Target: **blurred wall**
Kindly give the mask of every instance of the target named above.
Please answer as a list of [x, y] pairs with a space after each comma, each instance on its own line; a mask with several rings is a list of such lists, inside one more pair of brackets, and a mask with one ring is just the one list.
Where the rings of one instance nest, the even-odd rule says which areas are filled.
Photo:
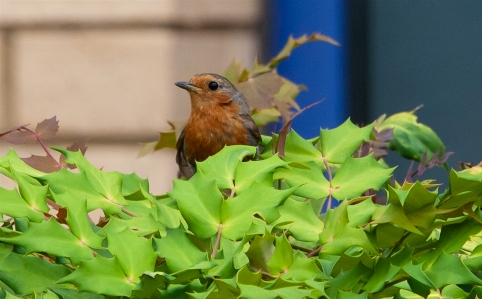
[[[47, 141], [48, 145], [66, 146], [70, 143], [85, 138], [90, 138], [86, 157], [94, 165], [105, 170], [116, 170], [127, 173], [134, 172], [149, 179], [152, 193], [165, 192], [171, 188], [171, 179], [177, 172], [173, 150], [166, 150], [138, 159], [139, 143], [157, 140], [159, 130], [168, 129], [167, 120], [186, 120], [190, 112], [189, 94], [173, 85], [176, 81], [187, 80], [196, 73], [209, 72], [222, 73], [234, 57], [249, 67], [260, 52], [262, 6], [259, 0], [204, 0], [200, 1], [174, 0], [141, 1], [131, 0], [60, 1], [52, 0], [0, 0], [0, 131], [22, 124], [35, 124], [54, 115], [60, 120], [60, 130], [57, 138]], [[43, 153], [38, 146], [13, 146], [24, 157]], [[0, 155], [4, 155], [11, 146], [0, 141]], [[7, 183], [4, 178], [0, 178], [0, 185]]]

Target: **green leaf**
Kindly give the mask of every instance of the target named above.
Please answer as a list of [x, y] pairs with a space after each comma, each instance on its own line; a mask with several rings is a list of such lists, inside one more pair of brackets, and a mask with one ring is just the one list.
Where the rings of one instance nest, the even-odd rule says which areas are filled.
[[449, 285], [448, 285], [442, 289], [442, 296], [446, 298], [461, 299], [467, 298], [467, 293], [455, 284], [451, 284]]
[[10, 238], [0, 238], [1, 241], [22, 246], [26, 249], [27, 253], [38, 252], [45, 252], [57, 256], [66, 257], [70, 257], [73, 264], [77, 264], [83, 260], [88, 260], [93, 258], [93, 252], [89, 248], [73, 235], [59, 224], [56, 220], [52, 218], [48, 220], [38, 223], [30, 223], [28, 228], [23, 234]]
[[234, 179], [235, 179], [235, 185], [236, 193], [240, 194], [252, 186], [253, 182], [255, 182], [267, 186], [272, 186], [273, 182], [273, 174], [274, 170], [281, 167], [285, 167], [288, 163], [281, 160], [277, 155], [274, 155], [269, 158], [259, 161], [250, 161], [238, 164], [236, 168]]
[[292, 193], [294, 189], [281, 190], [277, 190], [271, 187], [267, 187], [254, 182], [251, 187], [241, 194], [223, 201], [221, 209], [221, 222], [223, 225], [222, 235], [228, 239], [237, 240], [241, 239], [251, 226], [255, 214], [260, 215], [265, 221], [270, 222], [274, 221], [279, 217], [278, 206], [282, 204]]
[[347, 214], [348, 220], [351, 226], [361, 226], [371, 221], [372, 216], [378, 207], [372, 202], [371, 198], [365, 198], [364, 200], [356, 204], [347, 206]]
[[29, 176], [20, 172], [13, 170], [12, 169], [12, 173], [15, 180], [19, 187], [20, 194], [29, 205], [35, 210], [44, 213], [49, 213], [49, 207], [47, 206], [46, 199], [48, 188], [47, 186], [41, 186], [37, 181], [33, 179]]
[[480, 175], [482, 168], [479, 166], [477, 166], [463, 171], [457, 172], [452, 169], [449, 176], [450, 194], [444, 199], [439, 207], [441, 209], [451, 209], [460, 207], [468, 203], [475, 202], [482, 194], [482, 178]]
[[297, 299], [310, 298], [307, 296], [311, 296], [312, 290], [310, 289], [303, 289], [298, 286], [294, 286], [292, 287], [286, 287], [277, 289], [273, 289], [272, 291], [278, 294], [279, 297], [283, 299]]
[[268, 266], [271, 274], [275, 274], [276, 275], [284, 272], [288, 270], [293, 262], [293, 250], [285, 235], [275, 236], [276, 246], [272, 255], [268, 262]]
[[377, 264], [375, 265], [373, 274], [367, 282], [363, 288], [363, 290], [368, 291], [373, 293], [381, 291], [387, 282], [391, 281], [399, 271], [400, 267], [395, 266], [390, 263], [390, 259], [384, 258], [380, 258], [382, 259], [378, 259]]
[[201, 251], [191, 242], [182, 228], [175, 229], [168, 229], [167, 236], [160, 239], [154, 239], [157, 245], [157, 252], [160, 257], [164, 257], [171, 272], [176, 272], [184, 270], [200, 262], [207, 260], [207, 253]]
[[109, 251], [118, 257], [118, 261], [124, 273], [128, 280], [137, 283], [141, 280], [139, 278], [145, 271], [154, 271], [155, 262], [157, 257], [152, 247], [152, 240], [136, 236], [129, 227], [121, 231], [109, 232], [106, 225], [108, 246]]
[[250, 156], [252, 157], [256, 155], [256, 147], [239, 145], [235, 145], [231, 146], [225, 146], [221, 151], [205, 160], [196, 164], [197, 171], [203, 173], [207, 178], [215, 180], [217, 185], [220, 190], [227, 189], [233, 189], [234, 185], [233, 183], [236, 166], [246, 157]]
[[130, 228], [133, 233], [137, 236], [145, 236], [157, 233], [159, 233], [164, 236], [166, 232], [165, 226], [156, 220], [152, 214], [147, 215], [149, 216], [137, 217], [132, 217], [129, 219], [121, 219], [113, 217], [109, 219], [109, 222], [106, 227], [112, 228], [112, 231], [120, 232], [126, 228]]
[[389, 143], [389, 148], [395, 151], [405, 158], [420, 161], [425, 152], [427, 152], [427, 161], [431, 159], [434, 153], [438, 150], [440, 156], [444, 154], [445, 147], [440, 139], [432, 129], [425, 125], [417, 122], [417, 117], [412, 110], [412, 112], [404, 112], [395, 114], [385, 119], [380, 125], [376, 127], [377, 131], [381, 131], [387, 129], [393, 129], [392, 139]]
[[325, 177], [320, 168], [315, 163], [307, 164], [306, 168], [299, 168], [291, 165], [288, 169], [282, 168], [276, 170], [273, 177], [276, 180], [282, 179], [291, 187], [297, 187], [294, 192], [295, 195], [306, 198], [315, 199], [326, 198], [330, 193], [330, 182]]
[[319, 280], [317, 281], [323, 280], [327, 280], [328, 276], [319, 269], [316, 263], [316, 259], [308, 258], [301, 254], [295, 254], [293, 261], [287, 272], [282, 276], [283, 280], [300, 282], [301, 281], [305, 282], [314, 279]]
[[322, 247], [320, 252], [324, 253], [340, 255], [350, 248], [355, 246], [359, 246], [373, 253], [377, 253], [376, 249], [368, 238], [366, 233], [363, 229], [349, 225], [347, 209], [348, 204], [345, 201], [339, 206], [334, 209], [329, 210], [326, 215], [326, 228], [319, 236]]
[[89, 219], [87, 213], [87, 200], [82, 197], [78, 197], [68, 189], [64, 193], [60, 194], [51, 191], [54, 201], [67, 209], [67, 214], [66, 221], [73, 235], [78, 238], [81, 243], [87, 245], [92, 248], [98, 249], [102, 248], [102, 241], [105, 239], [94, 233], [90, 220]]
[[390, 224], [386, 223], [382, 223], [377, 225], [376, 230], [376, 238], [378, 246], [381, 248], [393, 247], [402, 237], [405, 231], [405, 230], [400, 227]]
[[38, 177], [43, 175], [44, 173], [27, 165], [24, 161], [19, 158], [15, 151], [11, 149], [6, 155], [0, 158], [0, 172], [10, 178], [13, 179], [12, 169], [13, 171], [13, 168], [16, 172], [25, 174], [32, 177]]
[[274, 243], [275, 239], [270, 233], [266, 231], [264, 236], [256, 236], [253, 241], [246, 254], [250, 261], [250, 265], [253, 269], [258, 270], [262, 270], [268, 272], [270, 271], [268, 264], [272, 256], [275, 249]]
[[278, 298], [278, 293], [272, 290], [267, 290], [258, 286], [250, 285], [239, 284], [239, 288], [241, 291], [241, 295], [240, 293], [241, 298], [260, 299], [274, 299]]
[[65, 299], [104, 299], [104, 296], [97, 294], [85, 292], [77, 292], [79, 291], [73, 288], [61, 287], [54, 286], [56, 287], [50, 287], [51, 290], [62, 298]]
[[17, 218], [22, 217], [26, 217], [30, 220], [36, 222], [40, 222], [44, 220], [44, 214], [36, 210], [25, 201], [20, 195], [16, 189], [8, 190], [0, 187], [0, 214], [4, 214], [13, 217]]
[[314, 147], [312, 142], [304, 139], [293, 130], [291, 130], [287, 135], [286, 139], [285, 150], [284, 160], [290, 162], [294, 162], [302, 164], [309, 163], [315, 163], [324, 170], [323, 158], [322, 154]]
[[54, 149], [65, 155], [67, 164], [76, 164], [80, 171], [85, 174], [86, 177], [93, 189], [101, 194], [107, 201], [120, 205], [126, 205], [127, 203], [122, 194], [122, 179], [119, 172], [105, 172], [96, 168], [88, 162], [80, 151], [74, 152], [54, 147]]
[[[429, 278], [434, 283], [435, 287], [440, 288], [450, 284], [456, 284], [460, 285], [465, 284], [478, 285], [482, 284], [482, 280], [475, 276], [462, 262], [459, 258], [445, 253], [442, 253], [435, 263], [428, 269], [424, 270], [426, 274]], [[448, 272], [447, 269], [451, 269]]]
[[221, 223], [221, 208], [223, 201], [223, 196], [219, 191], [215, 180], [198, 171], [189, 181], [174, 180], [174, 187], [172, 191], [168, 193], [170, 197], [176, 200], [182, 215], [186, 220], [189, 226], [189, 230], [202, 239], [209, 238], [217, 233], [219, 224]]
[[338, 127], [330, 130], [321, 130], [320, 135], [320, 141], [323, 155], [329, 163], [342, 164], [347, 158], [351, 157], [356, 150], [362, 143], [364, 141], [368, 142], [373, 128], [373, 124], [360, 128], [352, 123], [350, 119], [349, 119]]
[[336, 173], [331, 183], [333, 190], [333, 196], [340, 200], [347, 199], [359, 196], [369, 189], [379, 190], [382, 185], [387, 181], [394, 170], [394, 168], [386, 169], [376, 161], [372, 155], [360, 158], [354, 158], [348, 157], [345, 162]]
[[[76, 195], [76, 197], [85, 198], [87, 199], [87, 211], [89, 212], [101, 208], [106, 214], [111, 215], [122, 214], [122, 210], [118, 204], [110, 200], [96, 190], [96, 189], [91, 183], [85, 171], [79, 173], [75, 173], [63, 168], [59, 171], [48, 174], [40, 178], [43, 181], [49, 185], [49, 187], [53, 193], [62, 194], [68, 189], [71, 193]], [[119, 178], [118, 186], [120, 191], [120, 176]]]
[[[38, 257], [20, 255], [12, 252], [0, 260], [0, 280], [6, 284], [19, 296], [25, 296], [30, 294], [33, 292], [40, 293], [46, 291], [48, 287], [54, 286], [57, 281], [70, 273], [69, 269], [63, 265], [53, 264]], [[15, 276], [11, 274], [15, 272]]]
[[348, 270], [342, 272], [327, 284], [328, 287], [326, 291], [327, 295], [331, 297], [336, 297], [340, 291], [349, 291], [361, 280], [363, 276], [368, 276], [372, 274], [369, 268], [365, 267], [362, 263], [357, 263], [354, 267]]
[[108, 258], [98, 255], [95, 258], [87, 261], [82, 261], [79, 266], [74, 272], [58, 281], [58, 283], [72, 283], [78, 287], [79, 291], [86, 292], [90, 292], [113, 296], [129, 296], [136, 285], [125, 276], [119, 262], [118, 257]]
[[418, 228], [429, 228], [435, 220], [436, 214], [437, 212], [434, 205], [437, 198], [437, 192], [429, 192], [419, 181], [410, 186], [408, 190], [396, 189], [390, 186], [388, 188], [388, 199], [391, 204], [387, 207], [380, 208], [375, 219], [375, 223], [386, 223], [390, 222], [407, 230], [418, 234], [422, 234]]
[[423, 257], [426, 264], [430, 264], [434, 262], [440, 255], [445, 254], [450, 254], [459, 252], [464, 244], [473, 236], [479, 234], [482, 230], [482, 224], [479, 222], [471, 218], [467, 218], [465, 221], [456, 224], [443, 226], [441, 232], [439, 241], [434, 249]]
[[318, 235], [323, 231], [324, 224], [316, 215], [308, 202], [299, 202], [290, 198], [289, 197], [279, 209], [280, 217], [272, 225], [281, 229], [286, 229], [291, 232], [296, 239], [300, 241], [311, 242], [318, 241], [319, 239]]
[[145, 179], [141, 179], [138, 175], [134, 173], [128, 174], [124, 174], [120, 173], [121, 178], [122, 190], [122, 195], [126, 197], [131, 196], [136, 193], [140, 192], [142, 188], [142, 190], [149, 190], [149, 181]]

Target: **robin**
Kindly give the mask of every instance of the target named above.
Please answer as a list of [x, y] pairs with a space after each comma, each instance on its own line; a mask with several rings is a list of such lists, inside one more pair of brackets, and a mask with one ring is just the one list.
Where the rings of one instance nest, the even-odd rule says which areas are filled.
[[258, 127], [251, 117], [251, 111], [243, 94], [237, 90], [233, 84], [226, 78], [217, 74], [206, 73], [193, 76], [189, 82], [176, 82], [175, 85], [189, 92], [191, 100], [191, 113], [187, 123], [176, 144], [177, 150], [176, 161], [179, 166], [181, 174], [189, 179], [196, 171], [196, 162], [200, 162], [220, 151], [225, 145], [246, 145], [257, 146], [261, 139]]

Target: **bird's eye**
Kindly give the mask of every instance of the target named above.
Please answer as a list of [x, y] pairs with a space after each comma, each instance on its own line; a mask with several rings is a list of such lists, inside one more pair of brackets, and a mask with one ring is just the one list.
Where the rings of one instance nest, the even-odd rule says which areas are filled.
[[209, 82], [208, 86], [210, 90], [214, 90], [213, 91], [218, 89], [219, 85], [217, 82], [213, 81]]

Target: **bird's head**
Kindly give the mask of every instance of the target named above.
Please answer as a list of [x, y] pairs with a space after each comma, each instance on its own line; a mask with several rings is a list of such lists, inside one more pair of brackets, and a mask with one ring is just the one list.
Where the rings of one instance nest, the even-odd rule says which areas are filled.
[[175, 85], [188, 91], [190, 95], [193, 108], [198, 107], [207, 106], [215, 104], [222, 105], [226, 105], [232, 103], [234, 99], [240, 96], [244, 98], [230, 81], [224, 77], [216, 74], [204, 73], [192, 77], [189, 82], [180, 81], [175, 83]]

